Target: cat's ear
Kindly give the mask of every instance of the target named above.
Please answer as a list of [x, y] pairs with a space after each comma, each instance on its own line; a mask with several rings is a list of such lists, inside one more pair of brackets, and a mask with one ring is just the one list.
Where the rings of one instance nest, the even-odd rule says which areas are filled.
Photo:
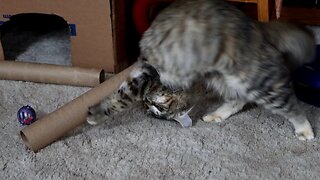
[[175, 120], [180, 123], [182, 127], [191, 127], [192, 125], [192, 120], [188, 114], [192, 109], [191, 107], [188, 111], [185, 111], [174, 118], [174, 120]]

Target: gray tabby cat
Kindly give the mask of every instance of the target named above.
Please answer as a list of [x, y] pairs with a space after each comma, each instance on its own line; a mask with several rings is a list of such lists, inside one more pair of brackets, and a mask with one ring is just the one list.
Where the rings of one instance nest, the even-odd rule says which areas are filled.
[[261, 23], [251, 20], [239, 10], [223, 0], [176, 0], [158, 15], [140, 41], [141, 54], [140, 61], [142, 68], [145, 64], [149, 64], [156, 68], [160, 76], [160, 81], [166, 86], [188, 89], [197, 81], [201, 81], [207, 84], [208, 89], [216, 90], [225, 100], [221, 107], [205, 115], [202, 119], [207, 122], [220, 122], [241, 110], [246, 103], [253, 102], [264, 107], [274, 113], [279, 114], [288, 119], [294, 126], [296, 136], [301, 140], [309, 140], [314, 138], [313, 130], [305, 114], [299, 105], [290, 81], [290, 74], [299, 66], [312, 60], [314, 55], [315, 45], [313, 34], [304, 27], [277, 22]]
[[187, 94], [181, 90], [176, 90], [163, 86], [160, 81], [159, 75], [155, 69], [151, 65], [144, 64], [144, 65], [132, 72], [125, 82], [123, 82], [117, 92], [113, 93], [111, 97], [105, 99], [95, 106], [89, 108], [87, 122], [92, 125], [104, 122], [110, 118], [111, 116], [127, 109], [135, 103], [143, 103], [146, 108], [148, 113], [160, 119], [174, 120], [180, 123], [184, 127], [188, 127], [192, 125], [192, 121], [188, 115], [190, 110], [187, 98]]

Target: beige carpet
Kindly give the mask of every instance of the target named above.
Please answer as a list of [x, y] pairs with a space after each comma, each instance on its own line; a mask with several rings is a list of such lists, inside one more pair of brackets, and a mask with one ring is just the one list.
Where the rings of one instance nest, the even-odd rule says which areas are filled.
[[[282, 118], [259, 108], [249, 106], [246, 110], [219, 124], [206, 123], [198, 120], [193, 127], [186, 129], [181, 128], [179, 124], [169, 121], [163, 121], [149, 117], [142, 110], [141, 106], [137, 106], [119, 115], [114, 116], [104, 125], [95, 127], [83, 126], [35, 154], [24, 146], [19, 135], [20, 128], [16, 119], [16, 112], [22, 106], [28, 104], [35, 108], [39, 116], [53, 111], [89, 89], [87, 88], [39, 84], [27, 82], [0, 81], [0, 111], [1, 115], [0, 128], [1, 153], [0, 160], [0, 179], [316, 179], [320, 177], [320, 143], [319, 136], [320, 132], [319, 109], [307, 106], [305, 108], [316, 132], [316, 139], [309, 142], [302, 142], [293, 136], [293, 130], [290, 123]], [[199, 103], [195, 112], [195, 116], [211, 103], [215, 100], [209, 99]]]

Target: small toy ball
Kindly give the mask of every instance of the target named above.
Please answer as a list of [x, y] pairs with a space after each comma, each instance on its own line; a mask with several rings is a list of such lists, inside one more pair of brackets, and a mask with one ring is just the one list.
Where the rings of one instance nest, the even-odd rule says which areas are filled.
[[35, 111], [31, 106], [27, 105], [28, 106], [24, 106], [19, 109], [17, 113], [17, 118], [19, 122], [20, 125], [29, 125], [34, 122], [36, 121], [36, 115]]

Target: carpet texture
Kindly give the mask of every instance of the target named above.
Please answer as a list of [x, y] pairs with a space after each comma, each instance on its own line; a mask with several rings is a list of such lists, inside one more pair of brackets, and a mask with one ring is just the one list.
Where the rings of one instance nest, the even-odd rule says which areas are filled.
[[[221, 123], [206, 123], [202, 121], [195, 121], [193, 127], [185, 129], [175, 122], [158, 120], [146, 115], [141, 106], [137, 105], [122, 113], [114, 116], [107, 122], [100, 126], [93, 126], [83, 125], [57, 141], [36, 153], [32, 152], [23, 144], [19, 134], [20, 127], [16, 118], [17, 110], [24, 105], [31, 105], [40, 117], [55, 110], [90, 89], [85, 87], [76, 87], [26, 82], [0, 80], [0, 110], [1, 118], [0, 125], [1, 129], [0, 134], [0, 179], [142, 179], [266, 179], [320, 179], [320, 130], [320, 109], [307, 105], [303, 105], [314, 128], [316, 136], [314, 140], [306, 142], [300, 141], [294, 137], [292, 125], [283, 118], [258, 107], [254, 106], [248, 106], [241, 112]], [[35, 52], [36, 41], [21, 57], [34, 59], [38, 56], [47, 60], [51, 58], [56, 59], [50, 52], [57, 53], [57, 49], [63, 49], [59, 56], [65, 52], [65, 57], [70, 57], [61, 46], [64, 46], [59, 39], [54, 43], [54, 38], [48, 38], [48, 50]], [[216, 107], [219, 103], [217, 99], [204, 97], [197, 104], [192, 115], [195, 119], [199, 119], [200, 114]], [[45, 42], [40, 40], [43, 48]]]
[[[293, 136], [293, 130], [290, 123], [282, 118], [257, 107], [250, 107], [222, 123], [206, 123], [198, 120], [193, 127], [185, 129], [175, 122], [158, 120], [147, 116], [139, 105], [110, 119], [107, 123], [100, 126], [83, 126], [35, 154], [25, 147], [19, 135], [20, 128], [16, 119], [16, 112], [22, 106], [28, 104], [35, 108], [40, 116], [53, 111], [62, 105], [85, 92], [89, 88], [84, 88], [56, 85], [49, 85], [26, 82], [0, 81], [1, 88], [0, 93], [1, 106], [0, 137], [1, 144], [0, 169], [0, 176], [4, 179], [70, 179], [74, 178], [85, 179], [220, 179], [314, 179], [320, 178], [320, 161], [319, 120], [320, 114], [318, 109], [308, 106], [304, 106], [315, 129], [316, 139], [309, 142], [302, 142]], [[196, 110], [200, 111], [214, 103], [215, 99], [209, 99], [198, 104]]]

